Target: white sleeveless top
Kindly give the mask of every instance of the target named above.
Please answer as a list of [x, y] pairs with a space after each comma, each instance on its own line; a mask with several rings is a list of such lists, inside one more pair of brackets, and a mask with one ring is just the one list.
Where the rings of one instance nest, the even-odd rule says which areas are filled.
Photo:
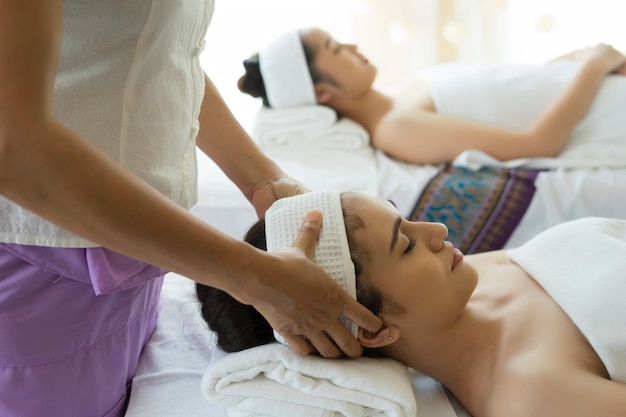
[[[197, 199], [195, 140], [199, 129], [198, 116], [204, 90], [204, 75], [198, 58], [204, 47], [204, 37], [213, 12], [213, 0], [63, 0], [63, 40], [54, 97], [54, 113], [60, 122], [75, 131], [179, 205], [188, 209]], [[0, 242], [60, 247], [91, 247], [93, 243], [61, 229], [0, 197]]]

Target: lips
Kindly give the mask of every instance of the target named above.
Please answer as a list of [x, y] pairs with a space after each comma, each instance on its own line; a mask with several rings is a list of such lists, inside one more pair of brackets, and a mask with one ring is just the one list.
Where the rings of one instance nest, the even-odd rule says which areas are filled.
[[464, 254], [458, 249], [453, 247], [453, 258], [451, 270], [453, 270], [462, 262]]

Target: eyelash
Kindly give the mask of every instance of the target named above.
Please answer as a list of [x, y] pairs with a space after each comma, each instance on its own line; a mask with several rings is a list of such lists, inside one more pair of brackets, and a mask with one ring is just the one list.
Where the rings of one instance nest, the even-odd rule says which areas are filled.
[[414, 238], [409, 238], [409, 243], [407, 247], [403, 253], [403, 254], [407, 254], [408, 253], [414, 248], [416, 243], [416, 239]]

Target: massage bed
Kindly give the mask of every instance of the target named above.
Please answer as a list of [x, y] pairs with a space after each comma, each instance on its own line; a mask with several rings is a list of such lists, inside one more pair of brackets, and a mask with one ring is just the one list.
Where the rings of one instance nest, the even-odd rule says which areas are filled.
[[[334, 119], [325, 109], [316, 107], [305, 112], [283, 114], [261, 108], [251, 132], [266, 153], [286, 171], [312, 189], [334, 188], [344, 191], [357, 191], [393, 200], [402, 214], [415, 218], [422, 215], [427, 219], [453, 224], [451, 233], [466, 252], [515, 247], [549, 227], [565, 221], [588, 216], [626, 218], [626, 134], [620, 142], [573, 144], [558, 158], [517, 160], [502, 163], [476, 151], [465, 152], [451, 164], [439, 166], [422, 166], [398, 162], [369, 147], [367, 134], [354, 122]], [[209, 366], [226, 358], [216, 347], [214, 338], [200, 317], [190, 281], [169, 273], [163, 289], [157, 328], [142, 355], [133, 385], [127, 416], [188, 416], [234, 417], [239, 415], [206, 400], [201, 389], [203, 375]], [[199, 201], [191, 212], [231, 236], [240, 238], [256, 219], [255, 212], [238, 190], [212, 162], [203, 156], [199, 156]], [[418, 415], [433, 417], [465, 417], [470, 416], [437, 381], [410, 371], [409, 381], [415, 395]], [[466, 190], [469, 183], [473, 188], [466, 200], [480, 200], [473, 205], [452, 206], [441, 203], [460, 198], [459, 190]], [[512, 192], [519, 180], [524, 183], [523, 192]], [[511, 201], [520, 200], [506, 211], [502, 200]], [[307, 120], [312, 111], [318, 112], [316, 121]], [[325, 116], [326, 127], [314, 127]], [[481, 234], [481, 228], [491, 230]]]

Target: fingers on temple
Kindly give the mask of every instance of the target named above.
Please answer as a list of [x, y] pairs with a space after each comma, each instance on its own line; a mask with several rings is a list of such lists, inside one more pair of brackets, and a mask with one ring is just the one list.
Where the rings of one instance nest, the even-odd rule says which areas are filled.
[[344, 304], [344, 308], [342, 312], [345, 316], [354, 322], [360, 327], [373, 333], [378, 332], [383, 324], [382, 320], [361, 304], [355, 300], [349, 297], [347, 297]]

